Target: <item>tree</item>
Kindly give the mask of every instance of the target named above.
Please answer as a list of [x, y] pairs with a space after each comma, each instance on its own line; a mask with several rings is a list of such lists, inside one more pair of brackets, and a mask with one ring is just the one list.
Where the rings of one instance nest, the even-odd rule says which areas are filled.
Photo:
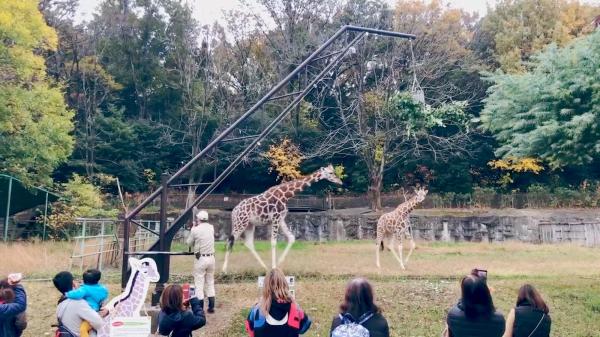
[[593, 30], [592, 22], [594, 17], [600, 14], [600, 5], [584, 4], [577, 0], [502, 0], [483, 18], [474, 42], [474, 48], [482, 58], [487, 58], [487, 62], [493, 69], [498, 67], [507, 72], [522, 72], [526, 70], [526, 62], [530, 60], [531, 56], [540, 51], [549, 44], [555, 42], [561, 47], [576, 37], [587, 34]]
[[56, 49], [57, 39], [56, 32], [46, 24], [37, 7], [37, 1], [29, 0], [5, 0], [0, 3], [0, 170], [16, 176], [27, 183], [49, 183], [54, 169], [68, 158], [73, 148], [73, 139], [70, 133], [73, 128], [72, 118], [74, 113], [67, 109], [61, 90], [61, 86], [46, 78], [44, 60], [39, 51]]
[[505, 158], [537, 157], [552, 168], [560, 168], [566, 166], [583, 166], [600, 159], [600, 147], [597, 142], [600, 135], [600, 86], [600, 72], [600, 30], [590, 35], [576, 40], [561, 48], [554, 45], [536, 56], [528, 72], [520, 74], [506, 74], [499, 72], [488, 77], [493, 83], [489, 90], [489, 96], [485, 101], [486, 105], [481, 117], [483, 127], [492, 133], [501, 146], [496, 150], [497, 156]]

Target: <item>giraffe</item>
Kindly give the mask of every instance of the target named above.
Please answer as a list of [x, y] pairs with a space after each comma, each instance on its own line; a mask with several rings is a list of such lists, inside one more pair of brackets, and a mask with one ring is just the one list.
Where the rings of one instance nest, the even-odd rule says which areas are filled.
[[141, 309], [145, 301], [150, 282], [158, 282], [160, 277], [155, 261], [150, 258], [137, 259], [129, 257], [129, 262], [131, 269], [131, 275], [123, 293], [112, 299], [106, 306], [109, 311], [109, 315], [104, 318], [104, 323], [102, 327], [97, 333], [97, 337], [110, 337], [110, 327], [112, 318], [117, 317], [139, 317]]
[[[271, 224], [271, 235], [272, 267], [274, 268], [283, 262], [291, 247], [295, 240], [294, 236], [289, 229], [285, 222], [285, 218], [288, 212], [287, 205], [287, 200], [293, 197], [295, 193], [301, 191], [306, 187], [317, 181], [326, 180], [338, 184], [342, 184], [342, 182], [335, 174], [333, 165], [321, 168], [310, 175], [272, 187], [263, 193], [241, 201], [232, 211], [232, 232], [228, 240], [227, 249], [223, 266], [223, 273], [227, 270], [229, 254], [236, 239], [240, 237], [243, 232], [244, 235], [245, 245], [263, 268], [267, 269], [266, 265], [259, 256], [254, 247], [254, 231], [256, 226]], [[276, 244], [279, 228], [287, 238], [287, 245], [279, 259], [278, 263], [276, 263]]]
[[[410, 225], [409, 218], [410, 212], [414, 209], [416, 205], [424, 200], [428, 191], [423, 188], [418, 188], [414, 196], [400, 205], [393, 211], [382, 215], [377, 222], [377, 236], [376, 241], [377, 245], [376, 256], [376, 264], [379, 269], [380, 267], [379, 249], [383, 250], [384, 244], [388, 247], [400, 264], [401, 268], [405, 271], [405, 263], [407, 264], [410, 257], [416, 245], [410, 232]], [[410, 250], [404, 263], [402, 257], [403, 243], [403, 236], [410, 240]], [[398, 248], [399, 256], [396, 254], [395, 249], [396, 239], [398, 242]]]

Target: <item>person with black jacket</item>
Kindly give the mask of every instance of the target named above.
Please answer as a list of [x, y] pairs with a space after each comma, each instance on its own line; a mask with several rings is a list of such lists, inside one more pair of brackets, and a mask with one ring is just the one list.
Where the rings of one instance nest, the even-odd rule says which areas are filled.
[[502, 337], [505, 329], [505, 320], [502, 314], [495, 309], [490, 291], [487, 285], [486, 278], [475, 273], [462, 278], [461, 285], [461, 290], [462, 294], [461, 299], [456, 305], [451, 308], [447, 316], [447, 328], [445, 334], [448, 337]]
[[247, 333], [251, 337], [297, 337], [301, 334], [304, 334], [310, 327], [312, 322], [295, 301], [291, 294], [284, 274], [280, 269], [274, 268], [265, 277], [263, 290], [259, 303], [253, 306], [248, 316], [245, 324]]
[[510, 311], [507, 317], [506, 324], [506, 329], [503, 337], [549, 337], [551, 328], [551, 318], [549, 315], [549, 308], [538, 291], [531, 284], [525, 284], [520, 288], [515, 308]]
[[387, 321], [383, 316], [379, 307], [374, 302], [374, 293], [371, 285], [365, 278], [356, 278], [349, 282], [346, 288], [344, 301], [340, 306], [340, 314], [333, 319], [329, 335], [333, 335], [334, 330], [346, 322], [351, 322], [362, 325], [369, 333], [369, 337], [389, 337], [389, 327]]
[[[183, 294], [183, 288], [179, 285], [169, 285], [164, 290], [161, 296], [160, 302], [161, 312], [159, 313], [158, 332], [161, 335], [175, 337], [192, 337], [192, 331], [202, 328], [206, 323], [205, 315], [200, 300], [193, 296], [188, 303], [184, 303]], [[189, 305], [191, 310], [185, 309]]]

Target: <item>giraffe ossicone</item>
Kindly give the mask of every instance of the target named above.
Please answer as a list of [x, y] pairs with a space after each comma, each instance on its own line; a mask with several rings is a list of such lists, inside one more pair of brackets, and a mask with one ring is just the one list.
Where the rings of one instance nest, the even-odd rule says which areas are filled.
[[109, 315], [104, 318], [104, 323], [101, 329], [97, 333], [97, 337], [110, 337], [110, 329], [112, 317], [139, 317], [146, 298], [150, 283], [159, 281], [160, 277], [156, 263], [152, 258], [146, 258], [138, 259], [131, 257], [128, 260], [131, 269], [131, 273], [127, 285], [122, 293], [114, 298], [105, 306], [109, 311]]
[[[417, 188], [413, 197], [401, 204], [391, 212], [383, 214], [379, 219], [377, 223], [376, 238], [376, 266], [380, 269], [380, 262], [379, 249], [383, 250], [385, 245], [391, 251], [403, 270], [416, 246], [410, 230], [410, 213], [416, 206], [424, 200], [428, 190], [421, 188]], [[410, 249], [405, 261], [403, 261], [403, 241], [404, 237], [410, 240]], [[398, 248], [398, 253], [394, 250]]]
[[[244, 244], [263, 268], [269, 270], [254, 248], [254, 231], [256, 226], [262, 226], [271, 225], [271, 231], [272, 269], [283, 263], [292, 245], [296, 239], [285, 222], [285, 218], [288, 212], [287, 201], [297, 193], [313, 183], [322, 180], [327, 180], [336, 184], [342, 184], [341, 179], [336, 176], [334, 167], [331, 165], [319, 169], [310, 175], [274, 186], [261, 194], [241, 201], [232, 211], [232, 231], [228, 241], [226, 254], [223, 266], [223, 272], [227, 271], [229, 257], [233, 243], [244, 233]], [[287, 244], [280, 258], [276, 262], [276, 244], [279, 228], [286, 237]]]

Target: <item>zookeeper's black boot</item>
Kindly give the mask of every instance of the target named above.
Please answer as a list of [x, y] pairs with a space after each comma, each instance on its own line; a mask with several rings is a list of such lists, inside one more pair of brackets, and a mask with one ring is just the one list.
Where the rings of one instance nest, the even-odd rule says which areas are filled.
[[208, 308], [207, 312], [210, 313], [214, 313], [215, 299], [215, 297], [208, 297]]

